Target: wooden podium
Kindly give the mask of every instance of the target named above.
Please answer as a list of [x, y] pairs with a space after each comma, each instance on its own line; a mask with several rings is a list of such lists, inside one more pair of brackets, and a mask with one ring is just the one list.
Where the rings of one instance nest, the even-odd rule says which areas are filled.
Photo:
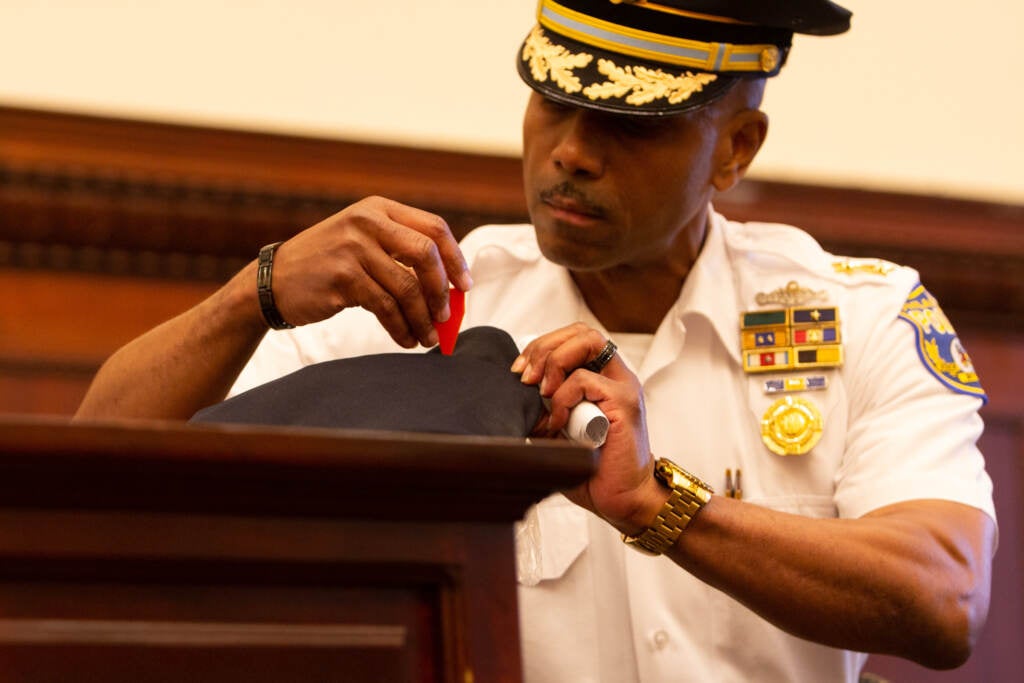
[[587, 478], [594, 465], [591, 451], [562, 442], [503, 439], [149, 423], [74, 425], [54, 420], [0, 419], [0, 682], [329, 681], [361, 682], [444, 681], [463, 683], [521, 680], [512, 525], [534, 501]]

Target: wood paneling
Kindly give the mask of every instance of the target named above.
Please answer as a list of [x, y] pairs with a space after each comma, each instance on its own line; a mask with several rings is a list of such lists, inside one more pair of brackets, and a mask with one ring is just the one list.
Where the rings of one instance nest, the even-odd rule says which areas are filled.
[[483, 222], [521, 220], [525, 215], [518, 159], [186, 127], [0, 108], [0, 264], [153, 276], [223, 279], [264, 244], [287, 237], [367, 195], [380, 194], [442, 214], [459, 234]]
[[205, 280], [151, 278], [43, 269], [0, 269], [0, 291], [12, 293], [0, 298], [0, 413], [40, 413], [69, 415], [75, 411], [99, 365], [116, 349], [149, 329], [187, 309], [212, 293], [218, 284]]

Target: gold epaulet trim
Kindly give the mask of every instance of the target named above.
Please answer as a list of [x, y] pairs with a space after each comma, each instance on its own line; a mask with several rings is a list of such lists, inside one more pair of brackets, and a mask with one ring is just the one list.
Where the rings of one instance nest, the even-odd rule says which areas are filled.
[[852, 275], [858, 273], [866, 273], [878, 275], [883, 277], [887, 276], [898, 268], [896, 264], [880, 259], [868, 259], [840, 258], [833, 261], [832, 267], [835, 272], [841, 274]]

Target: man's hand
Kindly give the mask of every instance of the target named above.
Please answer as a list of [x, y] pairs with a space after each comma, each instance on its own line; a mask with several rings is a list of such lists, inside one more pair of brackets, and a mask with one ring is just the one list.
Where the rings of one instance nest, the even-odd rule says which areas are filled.
[[642, 391], [639, 381], [617, 355], [598, 373], [585, 369], [584, 365], [598, 357], [607, 342], [603, 335], [580, 322], [536, 338], [528, 345], [512, 366], [525, 384], [539, 384], [542, 396], [550, 399], [549, 416], [538, 425], [535, 435], [552, 437], [558, 435], [568, 422], [570, 409], [585, 399], [595, 403], [609, 419], [608, 437], [602, 448], [598, 470], [591, 480], [564, 494], [574, 502], [594, 512], [625, 533], [636, 534], [653, 519], [668, 496], [653, 478], [653, 459], [650, 451]]
[[326, 319], [347, 307], [360, 306], [372, 312], [398, 344], [408, 348], [420, 343], [432, 347], [438, 340], [431, 322], [446, 320], [450, 314], [448, 303], [449, 282], [466, 291], [472, 284], [464, 258], [447, 224], [439, 216], [380, 197], [369, 197], [354, 204], [297, 235], [280, 247], [274, 260], [273, 289], [277, 306], [285, 320], [296, 326]]
[[[464, 291], [472, 285], [463, 256], [446, 223], [438, 216], [379, 197], [369, 197], [289, 239], [276, 252], [271, 283], [277, 306], [285, 321], [297, 325], [327, 319], [346, 307], [363, 306], [375, 314], [397, 343], [409, 348], [419, 343], [431, 346], [438, 341], [431, 320], [445, 321], [449, 314], [448, 302], [449, 280]], [[253, 260], [214, 294], [187, 311], [125, 345], [104, 363], [77, 412], [78, 418], [131, 418], [187, 419], [199, 409], [222, 399], [268, 330], [260, 310], [256, 289], [257, 263]]]

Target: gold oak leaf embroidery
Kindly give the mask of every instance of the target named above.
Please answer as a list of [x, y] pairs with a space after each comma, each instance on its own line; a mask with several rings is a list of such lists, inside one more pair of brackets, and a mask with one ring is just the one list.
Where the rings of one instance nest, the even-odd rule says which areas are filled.
[[586, 53], [573, 54], [561, 46], [554, 45], [546, 38], [538, 27], [534, 27], [523, 49], [522, 58], [529, 61], [532, 76], [539, 82], [546, 81], [549, 73], [553, 82], [568, 93], [574, 93], [583, 89], [579, 78], [572, 73], [573, 69], [585, 67], [592, 61], [593, 56]]
[[624, 97], [628, 104], [639, 106], [665, 97], [672, 105], [686, 100], [696, 92], [700, 92], [704, 86], [718, 79], [716, 74], [686, 72], [678, 76], [671, 75], [658, 69], [650, 69], [641, 66], [631, 67], [619, 67], [609, 60], [598, 60], [598, 71], [610, 80], [603, 83], [590, 85], [582, 93], [591, 99], [607, 99], [611, 97]]

